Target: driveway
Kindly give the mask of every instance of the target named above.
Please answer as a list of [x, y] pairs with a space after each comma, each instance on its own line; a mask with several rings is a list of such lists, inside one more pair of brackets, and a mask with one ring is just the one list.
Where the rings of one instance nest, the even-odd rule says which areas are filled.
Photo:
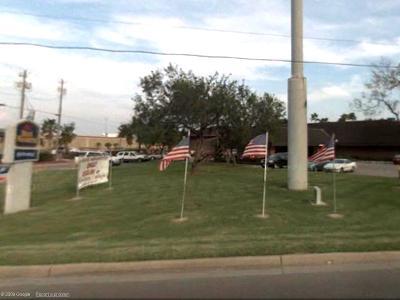
[[355, 174], [362, 175], [372, 176], [387, 177], [398, 177], [398, 166], [388, 162], [372, 162], [358, 161], [357, 164], [357, 169], [355, 173]]

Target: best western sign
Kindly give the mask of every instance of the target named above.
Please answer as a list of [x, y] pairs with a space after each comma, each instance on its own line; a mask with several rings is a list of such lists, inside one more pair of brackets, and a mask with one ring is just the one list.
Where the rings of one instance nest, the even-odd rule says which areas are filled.
[[29, 161], [37, 161], [39, 157], [39, 129], [38, 125], [31, 121], [23, 120], [12, 126], [6, 130], [5, 143], [7, 146], [4, 151], [3, 163], [14, 163]]

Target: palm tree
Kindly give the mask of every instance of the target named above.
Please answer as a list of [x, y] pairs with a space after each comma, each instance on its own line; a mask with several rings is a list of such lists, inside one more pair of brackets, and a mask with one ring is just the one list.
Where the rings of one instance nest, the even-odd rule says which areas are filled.
[[74, 132], [75, 128], [75, 124], [74, 123], [70, 123], [68, 124], [64, 124], [61, 129], [61, 133], [59, 141], [59, 144], [65, 147], [65, 148], [68, 152], [68, 146], [76, 136], [76, 135]]
[[58, 126], [55, 119], [45, 119], [42, 124], [41, 129], [42, 134], [48, 142], [48, 148], [52, 148], [54, 145], [54, 138], [57, 134], [58, 130]]

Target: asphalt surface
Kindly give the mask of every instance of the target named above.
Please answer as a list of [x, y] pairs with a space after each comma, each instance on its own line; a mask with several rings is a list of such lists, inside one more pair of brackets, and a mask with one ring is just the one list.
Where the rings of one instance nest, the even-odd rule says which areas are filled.
[[373, 176], [388, 177], [398, 177], [398, 166], [395, 165], [391, 163], [377, 162], [364, 162], [360, 161], [358, 162], [357, 163], [357, 169], [354, 174]]
[[336, 299], [341, 298], [357, 298], [361, 299], [376, 298], [400, 298], [400, 261], [391, 263], [380, 263], [310, 266], [273, 268], [267, 269], [260, 268], [242, 269], [215, 269], [189, 270], [151, 271], [131, 273], [116, 273], [110, 274], [44, 278], [38, 279], [3, 279], [0, 283], [0, 300], [6, 295], [21, 295], [9, 298], [49, 298], [53, 299], [96, 298], [108, 299], [119, 298], [195, 298], [199, 299], [214, 298], [301, 298], [305, 299], [320, 298]]

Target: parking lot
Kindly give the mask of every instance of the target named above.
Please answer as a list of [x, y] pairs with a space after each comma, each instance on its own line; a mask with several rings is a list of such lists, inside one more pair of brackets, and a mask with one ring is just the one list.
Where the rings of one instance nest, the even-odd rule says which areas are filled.
[[375, 162], [357, 161], [357, 169], [355, 173], [355, 174], [372, 176], [391, 177], [398, 177], [398, 166], [395, 165], [390, 162]]

